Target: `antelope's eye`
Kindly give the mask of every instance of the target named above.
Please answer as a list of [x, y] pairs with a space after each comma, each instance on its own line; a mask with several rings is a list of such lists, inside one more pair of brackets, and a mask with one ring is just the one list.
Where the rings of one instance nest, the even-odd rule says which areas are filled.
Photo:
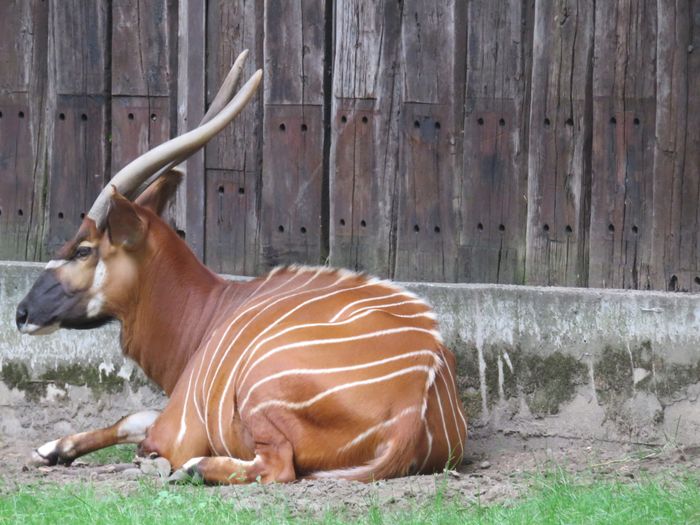
[[76, 250], [75, 254], [75, 258], [78, 258], [83, 259], [88, 257], [92, 252], [92, 247], [88, 246], [79, 246]]

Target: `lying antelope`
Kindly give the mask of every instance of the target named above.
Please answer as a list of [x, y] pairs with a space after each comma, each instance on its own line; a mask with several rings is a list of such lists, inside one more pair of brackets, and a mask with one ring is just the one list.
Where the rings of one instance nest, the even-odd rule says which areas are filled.
[[117, 174], [98, 197], [73, 239], [65, 244], [18, 306], [16, 322], [21, 333], [40, 334], [58, 328], [89, 329], [114, 320], [120, 321], [122, 351], [171, 397], [163, 412], [145, 411], [130, 415], [108, 428], [71, 435], [45, 444], [34, 451], [35, 461], [42, 464], [68, 464], [83, 454], [118, 443], [140, 443], [140, 453], [165, 456], [179, 473], [198, 474], [208, 483], [285, 482], [301, 478], [340, 478], [364, 481], [439, 470], [461, 461], [467, 434], [465, 414], [456, 389], [454, 356], [443, 344], [433, 312], [424, 301], [395, 284], [348, 271], [323, 267], [284, 266], [250, 282], [228, 282], [207, 269], [159, 216], [180, 182], [181, 174], [173, 168], [222, 130], [251, 99], [261, 79], [260, 70], [232, 97], [246, 52], [237, 61], [199, 127], [142, 155]]

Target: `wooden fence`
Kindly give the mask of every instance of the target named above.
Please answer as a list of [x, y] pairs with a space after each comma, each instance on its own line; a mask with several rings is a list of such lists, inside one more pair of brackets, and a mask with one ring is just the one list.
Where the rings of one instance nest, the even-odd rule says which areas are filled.
[[329, 262], [403, 280], [516, 283], [700, 291], [700, 0], [435, 0], [265, 0], [1, 0], [0, 19], [0, 258], [41, 260], [70, 236], [102, 184], [133, 156], [196, 124], [239, 50], [251, 49], [247, 72], [264, 68], [264, 89], [242, 116], [187, 165], [188, 177], [171, 218], [198, 254], [216, 271], [251, 275], [277, 264]]

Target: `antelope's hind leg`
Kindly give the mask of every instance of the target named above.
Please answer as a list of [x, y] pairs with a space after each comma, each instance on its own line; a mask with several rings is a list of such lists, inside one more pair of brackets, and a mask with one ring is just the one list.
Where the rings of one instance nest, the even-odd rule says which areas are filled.
[[280, 455], [276, 453], [272, 454], [258, 453], [254, 460], [246, 461], [234, 458], [221, 456], [193, 458], [184, 464], [182, 468], [175, 472], [171, 477], [171, 481], [181, 481], [188, 478], [201, 478], [206, 484], [245, 484], [257, 481], [267, 484], [276, 482], [281, 483], [294, 481], [296, 476], [291, 458], [291, 446], [289, 452], [289, 459], [286, 458], [287, 454]]
[[77, 458], [88, 453], [117, 444], [131, 443], [138, 444], [145, 438], [148, 429], [160, 414], [157, 410], [146, 410], [124, 417], [113, 425], [101, 429], [78, 433], [48, 442], [36, 449], [32, 454], [31, 463], [37, 466], [58, 464], [69, 465]]
[[258, 481], [265, 484], [276, 482], [281, 483], [294, 481], [296, 477], [293, 458], [293, 446], [283, 436], [279, 435], [275, 439], [264, 442], [256, 442], [254, 459], [249, 461], [224, 456], [202, 457], [192, 458], [171, 476], [171, 481], [181, 481], [190, 477], [199, 477], [207, 484], [244, 484]]

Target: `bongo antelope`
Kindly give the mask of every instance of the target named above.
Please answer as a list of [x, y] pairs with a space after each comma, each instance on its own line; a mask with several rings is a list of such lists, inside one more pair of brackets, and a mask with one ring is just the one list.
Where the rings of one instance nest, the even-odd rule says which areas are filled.
[[280, 267], [250, 282], [228, 282], [207, 269], [159, 216], [182, 178], [174, 167], [223, 129], [251, 99], [262, 77], [258, 70], [234, 97], [232, 92], [246, 56], [243, 52], [199, 127], [142, 155], [119, 172], [97, 198], [74, 238], [64, 245], [17, 307], [17, 329], [26, 334], [43, 334], [58, 328], [89, 329], [116, 319], [121, 325], [121, 347], [170, 398], [162, 413], [149, 410], [130, 415], [110, 427], [71, 435], [42, 445], [33, 454], [39, 464], [68, 464], [83, 454], [118, 443], [139, 443], [140, 453], [164, 456], [179, 473], [197, 474], [210, 483], [286, 482], [301, 478], [340, 478], [363, 481], [440, 470], [460, 462], [468, 432], [465, 415], [455, 384], [455, 357], [443, 344], [433, 312], [425, 302], [396, 284], [341, 269], [298, 266]]

